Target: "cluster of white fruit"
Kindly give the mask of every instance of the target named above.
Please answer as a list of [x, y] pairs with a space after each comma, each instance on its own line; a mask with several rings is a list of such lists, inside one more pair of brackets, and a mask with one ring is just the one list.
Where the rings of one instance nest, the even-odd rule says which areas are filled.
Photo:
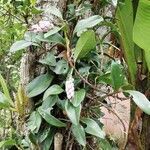
[[74, 82], [73, 84], [74, 80], [71, 76], [66, 82], [65, 85], [65, 89], [67, 96], [68, 99], [70, 99], [74, 97]]
[[37, 33], [43, 32], [47, 32], [54, 27], [54, 25], [48, 21], [44, 21], [43, 20], [39, 21], [39, 23], [32, 25], [30, 31]]

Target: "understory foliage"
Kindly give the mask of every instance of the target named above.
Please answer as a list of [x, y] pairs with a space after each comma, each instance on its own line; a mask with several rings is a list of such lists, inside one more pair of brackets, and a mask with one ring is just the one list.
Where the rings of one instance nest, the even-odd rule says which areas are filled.
[[[25, 32], [24, 36], [21, 40], [19, 33], [19, 38], [15, 37], [11, 42], [15, 40], [11, 47], [9, 52], [4, 52], [13, 54], [22, 53], [22, 49], [26, 49], [26, 53], [31, 52], [35, 54], [35, 65], [40, 71], [35, 73], [34, 77], [26, 87], [18, 83], [16, 90], [10, 89], [2, 76], [0, 76], [1, 89], [0, 98], [0, 105], [1, 113], [0, 120], [6, 121], [2, 114], [6, 113], [9, 117], [7, 124], [7, 133], [4, 133], [5, 138], [1, 137], [0, 148], [4, 147], [9, 150], [12, 147], [18, 149], [30, 149], [47, 150], [56, 148], [59, 144], [64, 149], [92, 149], [96, 150], [103, 149], [117, 149], [117, 144], [109, 140], [103, 129], [103, 124], [99, 121], [103, 115], [100, 109], [102, 106], [106, 108], [120, 119], [118, 115], [116, 115], [111, 106], [107, 104], [106, 99], [109, 95], [119, 99], [118, 93], [123, 92], [127, 97], [131, 96], [135, 103], [146, 113], [150, 115], [150, 104], [145, 95], [135, 90], [140, 90], [135, 87], [137, 81], [136, 76], [137, 63], [133, 52], [128, 53], [129, 49], [133, 50], [134, 44], [131, 33], [123, 35], [124, 31], [129, 30], [131, 27], [121, 20], [124, 16], [124, 6], [131, 8], [131, 4], [127, 1], [109, 1], [103, 0], [96, 5], [82, 1], [67, 4], [67, 11], [63, 15], [58, 8], [54, 7], [48, 8], [49, 13], [55, 16], [58, 21], [54, 26], [50, 27], [49, 21], [40, 21], [29, 27], [28, 21], [32, 20], [32, 16], [42, 13], [44, 11], [36, 9], [36, 1], [31, 1], [5, 2], [6, 8], [9, 6], [18, 8], [16, 11], [22, 12], [19, 18], [24, 20], [29, 30]], [[149, 53], [148, 48], [145, 46], [146, 42], [140, 45], [138, 31], [141, 22], [137, 18], [134, 28], [134, 39], [141, 48], [146, 49], [145, 54]], [[110, 8], [118, 14], [116, 15], [103, 13], [106, 8]], [[21, 26], [19, 21], [15, 30], [23, 32], [25, 27]], [[146, 4], [146, 0], [142, 0], [140, 7]], [[126, 40], [126, 35], [131, 41]], [[141, 17], [139, 11], [137, 17]], [[134, 58], [135, 62], [132, 62], [132, 57]], [[20, 13], [13, 12], [13, 15]], [[126, 145], [121, 145], [123, 149]], [[146, 58], [147, 65], [149, 60]], [[131, 28], [133, 31], [133, 23]], [[150, 6], [149, 1], [147, 6]], [[9, 41], [5, 39], [8, 43]], [[3, 122], [2, 127], [3, 130]]]

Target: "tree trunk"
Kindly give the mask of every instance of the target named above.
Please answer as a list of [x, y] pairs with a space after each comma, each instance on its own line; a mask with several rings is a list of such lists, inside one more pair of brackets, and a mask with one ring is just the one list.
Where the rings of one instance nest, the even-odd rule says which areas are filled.
[[[40, 51], [43, 51], [39, 49], [35, 52], [33, 52], [32, 48], [33, 48], [32, 46], [28, 49], [27, 49], [26, 53], [22, 56], [20, 68], [20, 74], [21, 84], [24, 89], [25, 89], [29, 82], [37, 76], [41, 74], [43, 70], [43, 67], [42, 67], [37, 64], [37, 60], [36, 55], [37, 57], [39, 53], [43, 53], [41, 57], [46, 54]], [[54, 6], [58, 7], [61, 11], [63, 14], [66, 7], [66, 0], [39, 0], [37, 6], [38, 4], [38, 7], [46, 11], [49, 6]], [[43, 16], [35, 16], [34, 20], [33, 22], [29, 22], [29, 31], [31, 27], [36, 21], [37, 23], [40, 21], [48, 21], [52, 24], [50, 25], [53, 26], [57, 23], [57, 19], [53, 16], [45, 12], [41, 15]], [[61, 150], [62, 148], [63, 137], [61, 137], [59, 136], [61, 135], [60, 133], [58, 137], [56, 132], [55, 141], [54, 139], [55, 150]], [[27, 128], [27, 123], [25, 122], [19, 126], [22, 128], [20, 128], [19, 132], [20, 134], [28, 136], [29, 134], [29, 132]], [[34, 106], [34, 104], [32, 100], [29, 100], [30, 104], [29, 105], [26, 109], [27, 112], [31, 112]], [[42, 149], [37, 145], [31, 145], [30, 149], [32, 150], [37, 149]], [[39, 57], [38, 59], [40, 59]], [[61, 138], [61, 140], [59, 139]], [[44, 69], [45, 71], [45, 68]]]

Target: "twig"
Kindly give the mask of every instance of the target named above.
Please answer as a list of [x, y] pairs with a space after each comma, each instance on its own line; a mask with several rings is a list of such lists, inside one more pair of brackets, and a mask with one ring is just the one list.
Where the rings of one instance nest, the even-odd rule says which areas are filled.
[[104, 42], [103, 44], [105, 44], [109, 45], [113, 47], [119, 51], [121, 51], [121, 49], [120, 49], [113, 44], [108, 42]]
[[100, 92], [107, 94], [108, 94], [108, 93], [100, 89], [93, 85], [80, 74], [74, 66], [72, 66], [76, 73], [81, 79], [83, 81], [87, 84], [93, 89]]
[[49, 50], [48, 48], [48, 50], [41, 45], [39, 45], [41, 48], [45, 50], [45, 51], [38, 54], [38, 58], [39, 57], [45, 53], [49, 52], [50, 51], [58, 45], [59, 44], [54, 44], [53, 46], [52, 44], [52, 48], [51, 46]]
[[103, 55], [106, 56], [111, 59], [115, 61], [115, 58], [114, 58], [108, 54], [104, 52]]
[[69, 130], [68, 135], [67, 142], [65, 150], [67, 150], [69, 146], [70, 142], [69, 142], [71, 134], [71, 130]]

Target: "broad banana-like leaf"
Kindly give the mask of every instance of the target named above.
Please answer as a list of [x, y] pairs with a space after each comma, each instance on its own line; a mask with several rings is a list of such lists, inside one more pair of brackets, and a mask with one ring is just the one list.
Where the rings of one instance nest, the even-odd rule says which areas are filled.
[[121, 42], [123, 48], [124, 54], [128, 67], [128, 69], [130, 77], [130, 81], [134, 86], [135, 84], [137, 69], [136, 62], [134, 53], [134, 49], [133, 34], [132, 36], [133, 30], [133, 14], [132, 5], [132, 1], [128, 0], [125, 0], [124, 3], [125, 4], [119, 4], [116, 14], [117, 22], [119, 29], [120, 34]]
[[133, 31], [133, 39], [136, 44], [144, 50], [145, 57], [149, 71], [150, 71], [150, 1], [148, 0], [140, 0], [139, 3], [138, 7], [135, 21]]

